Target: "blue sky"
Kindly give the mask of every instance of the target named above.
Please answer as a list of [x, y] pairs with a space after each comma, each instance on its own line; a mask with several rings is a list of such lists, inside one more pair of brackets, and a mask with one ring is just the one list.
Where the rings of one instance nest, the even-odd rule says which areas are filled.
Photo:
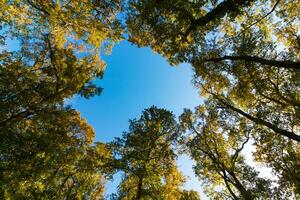
[[[153, 105], [170, 110], [177, 116], [181, 114], [184, 108], [193, 108], [201, 103], [197, 90], [193, 87], [191, 82], [193, 74], [191, 67], [187, 64], [183, 64], [178, 66], [170, 66], [166, 60], [159, 55], [154, 53], [148, 48], [139, 48], [125, 41], [115, 46], [111, 55], [103, 57], [107, 64], [104, 78], [98, 82], [104, 89], [103, 93], [98, 97], [94, 97], [88, 100], [78, 97], [73, 98], [71, 101], [72, 106], [79, 110], [84, 118], [94, 127], [96, 134], [95, 141], [101, 141], [108, 142], [119, 136], [128, 129], [128, 120], [139, 117], [143, 109], [147, 108]], [[180, 157], [177, 163], [184, 174], [190, 177], [184, 187], [191, 189], [200, 190], [200, 184], [193, 175], [192, 166], [192, 161], [185, 157]], [[113, 182], [109, 182], [107, 189], [107, 194], [116, 191], [117, 183], [121, 176], [117, 175]]]

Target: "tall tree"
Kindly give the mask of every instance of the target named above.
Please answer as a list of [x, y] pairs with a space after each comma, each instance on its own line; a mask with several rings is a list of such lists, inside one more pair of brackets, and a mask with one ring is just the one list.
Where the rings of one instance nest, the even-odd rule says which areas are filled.
[[176, 166], [176, 156], [172, 144], [176, 140], [178, 133], [178, 126], [174, 118], [173, 114], [168, 111], [163, 109], [159, 109], [155, 107], [144, 110], [139, 120], [135, 119], [130, 121], [129, 132], [125, 132], [122, 138], [118, 138], [112, 143], [113, 151], [117, 159], [118, 167], [124, 174], [123, 178], [119, 186], [118, 199], [175, 199], [181, 196], [182, 192], [180, 188], [184, 182], [184, 178], [178, 170]]
[[21, 119], [11, 125], [6, 129], [1, 129], [1, 145], [0, 150], [1, 154], [0, 171], [0, 191], [3, 199], [47, 199], [51, 198], [62, 199], [79, 199], [84, 196], [89, 197], [102, 195], [104, 189], [105, 175], [109, 175], [113, 171], [107, 166], [112, 156], [108, 148], [103, 144], [98, 144], [95, 146], [91, 146], [94, 136], [94, 132], [84, 119], [81, 118], [78, 112], [69, 108], [58, 107], [43, 109], [43, 111], [28, 118]]
[[221, 110], [215, 109], [206, 105], [206, 109], [204, 106], [197, 107], [194, 114], [188, 109], [181, 117], [181, 127], [190, 131], [184, 138], [187, 151], [196, 162], [194, 167], [195, 173], [203, 182], [205, 190], [208, 196], [214, 199], [250, 199], [263, 198], [261, 199], [271, 198], [270, 182], [262, 178], [258, 177], [258, 172], [252, 167], [246, 164], [245, 159], [242, 153], [250, 138], [250, 131], [251, 127], [248, 127], [244, 118], [234, 117], [229, 115]]
[[[299, 91], [298, 93], [299, 78], [297, 73], [289, 72], [283, 69], [271, 69], [267, 71], [251, 65], [245, 71], [238, 65], [234, 65], [236, 70], [239, 70], [240, 76], [238, 79], [234, 79], [229, 75], [223, 76], [212, 71], [208, 72], [207, 76], [213, 76], [217, 79], [204, 78], [196, 78], [195, 83], [202, 91], [202, 95], [205, 95], [209, 101], [214, 101], [218, 108], [233, 115], [235, 113], [242, 117], [246, 117], [248, 125], [252, 126], [251, 133], [251, 137], [255, 142], [256, 151], [255, 156], [256, 160], [273, 170], [274, 175], [276, 175], [280, 183], [280, 188], [288, 188], [285, 192], [299, 194], [297, 187], [298, 173], [294, 170], [298, 168], [299, 153], [297, 149], [299, 145], [299, 104]], [[289, 163], [289, 169], [284, 167], [285, 163]]]
[[[97, 199], [101, 198], [104, 187], [104, 177], [112, 171], [106, 163], [110, 160], [111, 154], [108, 148], [103, 144], [93, 145], [94, 131], [81, 116], [78, 112], [67, 106], [65, 101], [77, 94], [81, 95], [87, 98], [100, 94], [101, 88], [91, 82], [96, 78], [102, 76], [105, 65], [99, 56], [100, 50], [110, 46], [121, 39], [121, 25], [115, 18], [117, 13], [121, 9], [119, 1], [55, 1], [24, 0], [20, 1], [0, 1], [1, 44], [0, 57], [0, 180], [0, 193], [2, 199], [79, 199], [86, 198]], [[10, 37], [16, 44], [16, 50], [8, 49], [5, 45]]]

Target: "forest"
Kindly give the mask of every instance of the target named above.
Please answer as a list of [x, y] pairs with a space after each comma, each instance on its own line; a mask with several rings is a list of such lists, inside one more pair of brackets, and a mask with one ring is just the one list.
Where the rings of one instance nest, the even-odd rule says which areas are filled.
[[[0, 0], [0, 199], [6, 200], [40, 199], [77, 200], [189, 200], [212, 199], [252, 200], [257, 199], [300, 200], [300, 0]], [[164, 58], [171, 65], [188, 64], [193, 70], [192, 84], [199, 92], [199, 98], [204, 101], [193, 109], [186, 108], [178, 118], [172, 111], [155, 105], [142, 109], [139, 118], [129, 119], [129, 128], [111, 142], [95, 141], [96, 132], [78, 110], [68, 104], [68, 99], [78, 96], [89, 99], [102, 94], [101, 80], [108, 67], [102, 56], [109, 56], [115, 46], [125, 40], [140, 48], [147, 47]], [[182, 187], [188, 180], [178, 168], [177, 158], [185, 154], [194, 162], [193, 173], [200, 181], [206, 197], [201, 196], [198, 191]], [[105, 195], [106, 184], [117, 173], [122, 173], [122, 178], [113, 194]], [[254, 165], [246, 163], [245, 148], [248, 144], [254, 149], [251, 155]], [[261, 168], [256, 166], [264, 166], [271, 170], [272, 178], [261, 177]], [[18, 42], [17, 48], [11, 48], [10, 41]]]

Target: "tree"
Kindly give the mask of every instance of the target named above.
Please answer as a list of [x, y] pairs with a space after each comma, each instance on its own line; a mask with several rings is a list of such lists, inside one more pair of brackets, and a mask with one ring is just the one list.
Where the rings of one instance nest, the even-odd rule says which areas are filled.
[[[101, 48], [106, 40], [113, 42], [118, 41], [121, 37], [119, 22], [115, 18], [116, 13], [120, 8], [119, 1], [71, 1], [53, 1], [46, 3], [43, 1], [26, 1], [1, 1], [1, 14], [0, 19], [4, 30], [1, 37], [1, 44], [4, 45], [8, 37], [17, 38], [20, 42], [20, 49], [16, 51], [10, 51], [4, 48], [1, 52], [1, 108], [1, 126], [7, 126], [14, 121], [27, 117], [35, 113], [40, 111], [45, 107], [63, 103], [64, 100], [71, 97], [76, 94], [80, 94], [86, 97], [89, 97], [100, 93], [102, 89], [91, 82], [96, 78], [102, 76], [104, 68], [104, 64], [99, 58], [97, 49]], [[86, 46], [88, 51], [86, 53], [79, 50]], [[78, 56], [80, 52], [84, 53]]]
[[[78, 112], [66, 105], [66, 100], [78, 94], [87, 98], [100, 94], [101, 88], [93, 83], [94, 78], [102, 77], [105, 65], [99, 56], [100, 50], [110, 46], [121, 39], [121, 27], [115, 16], [121, 8], [119, 1], [41, 1], [26, 0], [22, 1], [0, 1], [1, 38], [0, 67], [0, 180], [0, 193], [2, 199], [47, 199], [51, 198], [64, 199], [80, 199], [84, 198], [97, 199], [102, 198], [104, 187], [105, 177], [111, 174], [112, 170], [107, 163], [111, 161], [111, 151], [103, 144], [93, 145], [94, 131]], [[17, 50], [8, 49], [4, 46], [9, 37], [18, 43]]]
[[[90, 79], [89, 71], [83, 70], [83, 66], [76, 63], [76, 57], [66, 56], [69, 52], [65, 50], [61, 51], [57, 50], [54, 54], [62, 60], [56, 60], [60, 64], [60, 70], [56, 70], [55, 66], [45, 61], [36, 66], [31, 67], [24, 61], [16, 59], [26, 56], [19, 53], [12, 53], [2, 61], [0, 70], [1, 78], [0, 95], [1, 115], [0, 144], [1, 164], [0, 162], [1, 192], [5, 198], [46, 198], [55, 196], [59, 199], [64, 198], [77, 198], [81, 195], [92, 196], [104, 189], [104, 174], [109, 172], [102, 167], [106, 161], [105, 157], [109, 157], [109, 151], [102, 148], [91, 147], [94, 137], [94, 131], [80, 116], [78, 112], [64, 105], [64, 100], [78, 93], [88, 97], [101, 92], [92, 85], [85, 85], [85, 81]], [[93, 158], [87, 154], [94, 155]]]
[[118, 199], [175, 199], [180, 196], [182, 192], [180, 188], [184, 181], [184, 178], [178, 170], [176, 166], [176, 156], [172, 144], [176, 139], [178, 132], [178, 126], [174, 118], [173, 114], [168, 111], [163, 109], [159, 109], [155, 107], [151, 107], [151, 108], [144, 110], [140, 119], [130, 120], [129, 132], [125, 132], [122, 138], [117, 138], [111, 145], [118, 163], [117, 168], [125, 174], [119, 186]]
[[[299, 140], [299, 104], [299, 94], [297, 90], [299, 83], [299, 79], [296, 73], [287, 72], [286, 70], [260, 70], [256, 67], [249, 65], [247, 70], [243, 72], [242, 68], [235, 64], [236, 70], [240, 70], [241, 75], [238, 80], [233, 80], [224, 76], [214, 76], [218, 78], [213, 80], [197, 78], [196, 82], [202, 90], [202, 94], [207, 96], [209, 100], [216, 103], [218, 108], [230, 113], [234, 112], [240, 116], [245, 117], [249, 125], [252, 126], [251, 133], [251, 137], [255, 142], [254, 144], [256, 148], [255, 158], [262, 164], [272, 169], [277, 178], [282, 192], [297, 195], [299, 194], [297, 187], [298, 172], [294, 171], [298, 166], [299, 153], [297, 151]], [[210, 81], [218, 81], [218, 84], [211, 83]], [[216, 72], [212, 72], [207, 75], [212, 75]], [[288, 188], [283, 191], [282, 188]], [[289, 163], [285, 167], [285, 163]]]
[[91, 146], [94, 136], [94, 130], [80, 117], [79, 113], [69, 108], [55, 107], [42, 110], [39, 114], [18, 121], [5, 130], [1, 129], [1, 160], [0, 167], [1, 185], [0, 189], [2, 198], [6, 199], [10, 198], [15, 199], [31, 198], [46, 199], [50, 198], [65, 199], [79, 199], [83, 197], [101, 196], [104, 189], [105, 176], [113, 172], [106, 165], [112, 156], [108, 148], [103, 144], [98, 144], [95, 146]]
[[245, 159], [242, 152], [250, 138], [249, 134], [251, 127], [247, 126], [245, 118], [240, 118], [237, 116], [233, 116], [221, 110], [216, 109], [211, 105], [199, 106], [193, 114], [189, 109], [180, 117], [181, 121], [181, 125], [184, 130], [187, 129], [191, 132], [184, 137], [186, 148], [191, 157], [196, 163], [194, 167], [195, 173], [203, 182], [206, 194], [213, 199], [254, 199], [259, 198], [266, 199], [272, 196], [270, 188], [270, 181], [260, 178], [257, 171], [252, 167], [246, 164]]

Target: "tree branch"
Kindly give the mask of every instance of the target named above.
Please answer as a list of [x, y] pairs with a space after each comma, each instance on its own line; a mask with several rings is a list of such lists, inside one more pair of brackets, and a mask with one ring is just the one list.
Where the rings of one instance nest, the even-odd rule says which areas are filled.
[[288, 60], [278, 60], [280, 61], [274, 60], [269, 60], [256, 56], [247, 56], [249, 55], [242, 56], [244, 55], [236, 56], [227, 56], [226, 54], [226, 56], [215, 58], [205, 59], [200, 61], [200, 63], [203, 62], [203, 63], [208, 62], [215, 62], [215, 63], [227, 60], [235, 61], [240, 60], [251, 62], [259, 63], [263, 65], [271, 66], [288, 69], [300, 70], [300, 62], [296, 62]]
[[265, 126], [269, 128], [275, 132], [290, 139], [295, 140], [295, 141], [300, 142], [300, 136], [290, 131], [285, 130], [278, 127], [271, 123], [264, 120], [260, 118], [255, 117], [243, 111], [242, 110], [235, 107], [221, 99], [222, 98], [217, 97], [217, 98], [221, 103], [225, 105], [230, 109], [236, 112], [250, 120], [260, 125], [261, 125]]
[[226, 0], [222, 2], [204, 16], [202, 17], [191, 21], [191, 23], [189, 27], [185, 33], [186, 36], [192, 31], [196, 29], [198, 27], [204, 26], [211, 22], [221, 18], [225, 16], [227, 14], [232, 13], [238, 10], [238, 7], [243, 7], [251, 4], [249, 3], [255, 0]]
[[271, 10], [272, 11], [270, 11], [265, 15], [259, 19], [255, 22], [251, 24], [241, 31], [237, 36], [238, 36], [242, 33], [250, 28], [260, 22], [267, 17], [273, 12], [274, 12], [274, 11], [279, 3], [280, 1], [281, 0], [277, 0], [277, 2], [276, 2]]

